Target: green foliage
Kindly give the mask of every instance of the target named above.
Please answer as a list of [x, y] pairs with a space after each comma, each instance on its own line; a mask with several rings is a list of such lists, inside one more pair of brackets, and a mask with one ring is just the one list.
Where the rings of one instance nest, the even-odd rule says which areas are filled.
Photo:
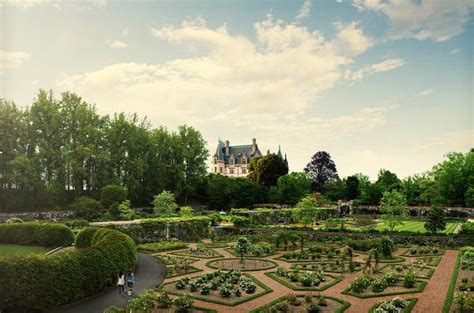
[[391, 256], [395, 248], [395, 245], [393, 241], [390, 237], [386, 236], [381, 239], [381, 245], [380, 243], [381, 249], [381, 251], [384, 257], [387, 257]]
[[98, 201], [92, 198], [86, 197], [87, 196], [83, 196], [76, 199], [71, 206], [72, 209], [77, 212], [78, 215], [82, 217], [87, 219], [91, 219], [95, 218], [99, 214], [100, 214], [103, 209], [101, 202]]
[[234, 250], [236, 255], [240, 257], [241, 258], [241, 262], [243, 262], [244, 258], [245, 255], [250, 252], [251, 245], [250, 241], [245, 237], [240, 237], [237, 241]]
[[215, 226], [219, 225], [219, 224], [222, 220], [222, 219], [221, 215], [217, 213], [212, 213], [214, 214], [209, 215], [209, 219], [210, 219], [212, 225]]
[[126, 200], [124, 201], [118, 205], [117, 210], [118, 208], [119, 218], [121, 220], [131, 220], [133, 217], [134, 213], [132, 209], [131, 208], [130, 201], [128, 200]]
[[23, 256], [19, 258], [0, 258], [0, 274], [2, 278], [0, 305], [0, 309], [6, 311], [33, 312], [51, 310], [57, 306], [73, 302], [85, 297], [95, 295], [107, 288], [116, 284], [117, 272], [132, 268], [136, 260], [136, 253], [135, 246], [131, 238], [124, 234], [110, 229], [102, 228], [86, 228], [78, 233], [78, 242], [82, 243], [83, 248], [77, 248], [48, 256], [34, 255]]
[[74, 242], [74, 235], [70, 228], [62, 224], [38, 223], [16, 223], [14, 224], [0, 224], [0, 243], [5, 243], [25, 245], [39, 245], [47, 247], [68, 246]]
[[432, 207], [428, 213], [427, 216], [427, 220], [424, 225], [425, 229], [430, 232], [434, 234], [438, 231], [442, 231], [446, 228], [445, 213], [443, 208], [437, 207]]
[[170, 216], [178, 206], [176, 202], [175, 201], [175, 197], [173, 193], [165, 190], [158, 195], [154, 196], [153, 204], [156, 211], [159, 215], [164, 216]]
[[317, 206], [316, 201], [310, 194], [302, 199], [297, 205], [293, 212], [293, 216], [294, 220], [305, 225], [314, 223], [318, 216]]
[[248, 227], [250, 223], [249, 222], [249, 218], [244, 217], [240, 216], [231, 216], [230, 218], [235, 227]]
[[337, 171], [336, 166], [329, 153], [325, 151], [319, 151], [314, 154], [311, 159], [309, 163], [305, 167], [304, 171], [309, 174], [313, 181], [313, 190], [317, 191], [321, 191], [325, 183], [332, 180], [337, 180], [339, 177]]
[[150, 253], [155, 253], [174, 250], [184, 249], [188, 247], [187, 243], [172, 241], [174, 242], [165, 241], [161, 241], [163, 242], [159, 242], [147, 243], [138, 245], [137, 249], [140, 251], [144, 251]]
[[118, 216], [118, 212], [117, 209], [119, 204], [126, 200], [127, 196], [127, 191], [121, 186], [112, 184], [105, 186], [101, 190], [101, 196], [100, 201], [105, 209], [109, 210], [110, 213], [115, 216]]
[[469, 221], [462, 224], [461, 229], [459, 233], [459, 234], [464, 235], [474, 235], [474, 222], [469, 222]]
[[406, 272], [403, 278], [403, 284], [405, 288], [413, 288], [416, 282], [416, 276], [414, 272], [413, 271], [410, 271]]
[[193, 211], [192, 207], [181, 207], [179, 213], [181, 217], [192, 217], [194, 214], [194, 209]]
[[248, 166], [248, 172], [249, 170], [248, 178], [261, 186], [269, 187], [277, 185], [278, 178], [288, 173], [288, 167], [284, 160], [275, 154], [268, 154], [268, 155], [257, 157], [252, 158], [252, 159]]
[[311, 192], [311, 186], [312, 180], [306, 173], [302, 172], [292, 172], [292, 173], [279, 177], [277, 183], [272, 192], [273, 192], [272, 200], [278, 203], [285, 204], [293, 205], [297, 203], [305, 196]]
[[406, 200], [403, 194], [395, 190], [388, 192], [388, 191], [383, 193], [383, 197], [380, 201], [380, 206], [383, 214], [382, 219], [392, 232], [395, 226], [403, 224], [403, 218], [407, 215]]

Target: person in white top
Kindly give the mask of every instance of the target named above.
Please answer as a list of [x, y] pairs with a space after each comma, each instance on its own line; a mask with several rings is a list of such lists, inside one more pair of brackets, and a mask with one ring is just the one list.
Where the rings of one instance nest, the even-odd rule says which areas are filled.
[[119, 294], [120, 294], [124, 293], [125, 295], [125, 290], [124, 286], [125, 282], [125, 277], [123, 272], [121, 271], [118, 276], [118, 280], [117, 284], [119, 292]]

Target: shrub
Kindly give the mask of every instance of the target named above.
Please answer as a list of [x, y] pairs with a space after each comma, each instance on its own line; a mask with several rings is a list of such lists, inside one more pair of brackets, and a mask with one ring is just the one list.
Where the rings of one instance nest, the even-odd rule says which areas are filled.
[[304, 299], [306, 303], [312, 303], [313, 299], [313, 297], [311, 293], [307, 293], [306, 295], [305, 293]]
[[187, 244], [182, 242], [178, 242], [162, 241], [163, 242], [158, 242], [142, 244], [138, 245], [137, 249], [141, 251], [143, 251], [151, 253], [155, 253], [174, 250], [182, 249], [187, 248]]
[[76, 211], [78, 215], [79, 216], [88, 219], [92, 219], [96, 217], [100, 214], [103, 209], [102, 203], [92, 198], [90, 198], [86, 196], [83, 196], [78, 198], [73, 202], [71, 206], [72, 210]]
[[371, 284], [371, 286], [372, 292], [377, 293], [382, 292], [387, 286], [387, 284], [385, 280], [383, 279], [379, 279], [381, 280], [374, 280]]
[[416, 282], [416, 276], [412, 271], [408, 271], [404, 276], [403, 280], [403, 284], [405, 288], [413, 288]]
[[350, 286], [350, 289], [355, 292], [358, 293], [362, 292], [369, 287], [371, 283], [371, 279], [370, 279], [367, 277], [359, 277], [352, 282]]
[[318, 313], [320, 312], [320, 308], [315, 304], [310, 304], [307, 309], [307, 312], [310, 313]]
[[175, 284], [175, 287], [178, 289], [184, 289], [186, 286], [186, 282], [184, 280], [180, 279], [181, 280], [177, 280]]
[[385, 274], [383, 280], [384, 278], [384, 280], [388, 286], [393, 286], [397, 283], [398, 279], [398, 274], [397, 274], [393, 272], [389, 272]]
[[350, 247], [355, 250], [362, 251], [369, 251], [374, 248], [376, 248], [380, 246], [380, 240], [371, 239], [373, 240], [366, 239], [360, 239], [354, 240], [352, 239], [347, 241], [347, 245]]
[[121, 203], [126, 200], [127, 196], [127, 191], [121, 186], [112, 184], [104, 186], [101, 190], [101, 194], [100, 201], [105, 210], [110, 210], [113, 215], [117, 215], [117, 212], [113, 210], [116, 209], [119, 203]]
[[277, 305], [277, 307], [278, 311], [283, 312], [288, 312], [289, 308], [287, 303], [286, 302], [282, 302]]
[[171, 306], [172, 302], [172, 301], [166, 292], [161, 292], [159, 296], [157, 296], [156, 301], [158, 303], [158, 307], [161, 308], [167, 308]]
[[383, 255], [383, 256], [387, 257], [391, 256], [395, 246], [393, 240], [391, 239], [387, 236], [386, 236], [382, 238], [381, 243], [381, 251]]
[[192, 307], [194, 301], [190, 295], [186, 294], [178, 297], [173, 301], [173, 303], [176, 308], [175, 312], [180, 313], [186, 313], [191, 311]]
[[288, 274], [287, 270], [286, 269], [282, 267], [278, 267], [276, 270], [276, 274], [279, 276], [284, 277], [282, 276], [287, 276]]
[[[84, 246], [49, 256], [37, 255], [30, 255], [14, 258], [0, 258], [0, 276], [2, 280], [0, 287], [0, 310], [5, 311], [24, 312], [48, 311], [60, 305], [66, 304], [99, 293], [108, 287], [116, 284], [117, 272], [132, 268], [136, 260], [136, 252], [134, 243], [127, 235], [111, 229], [101, 228], [86, 228], [78, 233], [78, 239]], [[85, 237], [82, 232], [87, 233]]]
[[245, 217], [239, 216], [233, 216], [232, 215], [231, 220], [235, 227], [242, 227], [249, 226], [249, 219]]
[[209, 284], [205, 284], [201, 286], [200, 292], [202, 295], [206, 295], [210, 293], [211, 289], [210, 285]]
[[231, 296], [232, 292], [232, 288], [231, 287], [233, 286], [223, 286], [220, 291], [220, 294], [221, 296], [226, 298]]
[[13, 217], [14, 218], [10, 218], [6, 220], [6, 224], [22, 223], [23, 223], [23, 220], [19, 218]]
[[39, 245], [48, 247], [67, 246], [74, 242], [74, 234], [68, 227], [62, 224], [39, 223], [35, 223], [27, 222], [29, 223], [0, 224], [0, 243], [4, 243], [24, 245]]

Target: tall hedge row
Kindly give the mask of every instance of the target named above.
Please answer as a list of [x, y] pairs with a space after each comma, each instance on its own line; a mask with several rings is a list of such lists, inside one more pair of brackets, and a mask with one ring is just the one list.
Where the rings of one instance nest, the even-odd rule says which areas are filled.
[[127, 234], [131, 237], [138, 243], [145, 243], [166, 240], [167, 234], [167, 223], [169, 226], [169, 238], [176, 238], [182, 241], [194, 241], [201, 238], [206, 238], [208, 235], [208, 227], [211, 220], [207, 217], [178, 218], [160, 218], [144, 220], [137, 224], [115, 224], [114, 227]]
[[24, 245], [37, 245], [49, 247], [64, 246], [68, 246], [74, 242], [74, 235], [71, 229], [62, 224], [36, 223], [17, 223], [13, 224], [0, 224], [0, 243], [4, 243]]
[[49, 256], [37, 255], [32, 255], [17, 257], [0, 258], [0, 312], [43, 312], [64, 304], [70, 303], [86, 297], [94, 295], [115, 284], [118, 271], [129, 269], [134, 266], [136, 259], [136, 248], [132, 239], [125, 234], [111, 229], [99, 228], [86, 228], [77, 234], [78, 248], [54, 254]]

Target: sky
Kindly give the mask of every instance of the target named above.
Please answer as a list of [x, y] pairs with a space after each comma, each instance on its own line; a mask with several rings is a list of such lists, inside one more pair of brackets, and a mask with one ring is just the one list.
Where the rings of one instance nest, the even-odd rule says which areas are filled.
[[375, 180], [380, 168], [388, 169], [403, 177], [429, 170], [450, 151], [467, 152], [473, 145], [473, 70], [474, 0], [272, 0], [126, 1], [101, 0], [77, 1], [51, 0], [0, 0], [0, 96], [23, 106], [30, 106], [39, 88], [51, 89], [59, 96], [62, 91], [73, 91], [95, 106], [101, 115], [122, 111], [146, 117], [154, 127], [163, 125], [174, 131], [178, 125], [187, 124], [201, 131], [213, 156], [218, 138], [230, 141], [231, 145], [250, 144], [255, 137], [261, 150], [276, 152], [279, 145], [288, 158], [291, 171], [302, 171], [314, 153], [323, 150], [330, 153], [341, 177], [361, 172]]

